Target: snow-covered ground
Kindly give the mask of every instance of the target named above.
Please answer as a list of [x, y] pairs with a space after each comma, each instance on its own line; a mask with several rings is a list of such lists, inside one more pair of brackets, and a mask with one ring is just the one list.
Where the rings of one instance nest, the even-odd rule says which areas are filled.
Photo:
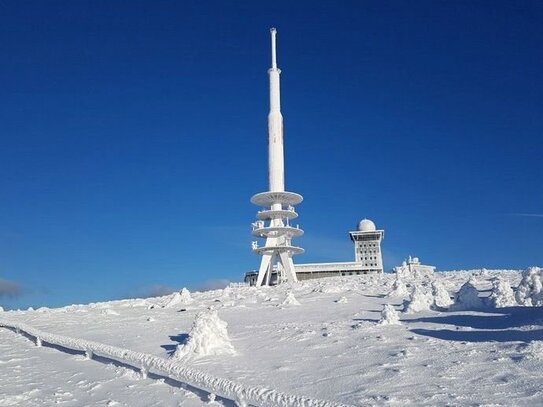
[[[330, 278], [273, 287], [235, 287], [200, 293], [185, 292], [163, 297], [71, 306], [58, 309], [0, 312], [0, 322], [22, 323], [45, 332], [93, 341], [163, 358], [201, 372], [250, 387], [264, 387], [279, 392], [358, 406], [377, 405], [460, 405], [528, 406], [543, 405], [543, 307], [510, 306], [508, 286], [516, 288], [521, 280], [519, 271], [448, 272], [395, 282], [395, 275]], [[49, 406], [56, 401], [71, 405], [124, 405], [128, 406], [177, 405], [202, 405], [208, 403], [208, 394], [151, 375], [147, 378], [128, 368], [60, 351], [46, 346], [37, 347], [27, 338], [7, 329], [0, 329], [0, 395], [0, 405]], [[468, 280], [478, 290], [480, 298], [489, 297], [494, 286], [494, 297], [477, 302], [469, 285], [464, 286], [460, 301], [451, 312], [443, 307], [443, 287], [453, 297]], [[399, 312], [400, 322], [396, 323], [393, 309], [384, 305], [390, 305]], [[409, 302], [410, 294], [416, 286], [417, 298]], [[213, 404], [233, 404], [227, 400], [218, 399]], [[437, 307], [432, 298], [439, 298]]]

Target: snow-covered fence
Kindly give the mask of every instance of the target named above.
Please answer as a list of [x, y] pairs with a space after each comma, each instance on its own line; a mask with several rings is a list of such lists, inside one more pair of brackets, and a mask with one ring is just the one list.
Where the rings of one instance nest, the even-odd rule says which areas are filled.
[[342, 407], [347, 405], [338, 403], [282, 393], [275, 390], [266, 388], [245, 386], [227, 379], [212, 376], [207, 373], [193, 369], [178, 361], [108, 345], [82, 339], [73, 338], [41, 331], [26, 324], [0, 319], [0, 327], [12, 328], [15, 332], [28, 335], [35, 338], [38, 346], [44, 343], [55, 345], [72, 350], [84, 352], [89, 357], [96, 355], [104, 357], [130, 366], [141, 371], [144, 377], [150, 372], [156, 373], [212, 394], [234, 401], [240, 406], [245, 407], [249, 405], [263, 407], [295, 406], [304, 407]]

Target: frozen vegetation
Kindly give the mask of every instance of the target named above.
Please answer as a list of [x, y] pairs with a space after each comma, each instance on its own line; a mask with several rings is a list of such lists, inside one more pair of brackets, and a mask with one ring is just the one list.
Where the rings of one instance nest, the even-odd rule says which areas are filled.
[[516, 299], [519, 304], [529, 306], [543, 306], [543, 269], [538, 267], [531, 267], [523, 272], [522, 279], [516, 293]]
[[393, 306], [389, 304], [386, 304], [383, 309], [381, 313], [381, 318], [379, 322], [380, 325], [399, 325], [400, 323], [400, 316], [399, 314]]
[[227, 329], [227, 323], [219, 318], [217, 311], [213, 307], [197, 314], [192, 327], [188, 335], [186, 343], [178, 345], [172, 357], [179, 359], [190, 356], [231, 355], [236, 353], [229, 339]]
[[[346, 405], [361, 406], [409, 405], [500, 406], [534, 406], [543, 404], [543, 328], [542, 269], [533, 268], [523, 272], [488, 270], [434, 273], [430, 275], [405, 276], [398, 280], [395, 275], [337, 277], [259, 289], [243, 286], [205, 292], [179, 292], [168, 296], [24, 311], [5, 311], [0, 314], [0, 325], [14, 327], [0, 330], [0, 405], [43, 406], [57, 405], [194, 406], [213, 405], [296, 406], [317, 407]], [[51, 343], [63, 348], [50, 348]]]

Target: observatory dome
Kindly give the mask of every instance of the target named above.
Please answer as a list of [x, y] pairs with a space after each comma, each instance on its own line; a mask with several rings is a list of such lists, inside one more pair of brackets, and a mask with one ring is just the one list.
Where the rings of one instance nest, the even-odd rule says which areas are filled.
[[358, 231], [365, 232], [371, 232], [376, 230], [376, 226], [375, 226], [374, 222], [368, 219], [363, 219], [359, 222], [358, 227]]

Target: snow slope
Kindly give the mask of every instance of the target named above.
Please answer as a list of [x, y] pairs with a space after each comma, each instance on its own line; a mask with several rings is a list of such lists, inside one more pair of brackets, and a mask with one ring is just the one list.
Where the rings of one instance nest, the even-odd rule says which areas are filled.
[[[403, 279], [408, 291], [400, 296], [393, 293], [394, 275], [331, 278], [258, 289], [250, 287], [235, 287], [200, 293], [191, 293], [191, 302], [175, 302], [175, 295], [156, 298], [128, 300], [51, 309], [0, 313], [0, 320], [24, 324], [46, 332], [92, 341], [175, 361], [205, 374], [231, 381], [249, 389], [265, 387], [278, 394], [301, 396], [358, 406], [375, 405], [501, 405], [531, 406], [543, 404], [543, 389], [540, 384], [543, 378], [543, 307], [510, 307], [452, 311], [441, 309], [402, 314], [403, 304], [415, 286], [420, 291], [432, 293], [432, 281], [439, 283], [453, 296], [470, 279], [482, 298], [489, 295], [496, 277], [516, 288], [521, 278], [519, 271], [484, 271], [437, 273], [417, 279]], [[169, 359], [179, 344], [185, 344], [196, 316], [210, 307], [216, 310], [219, 318], [227, 323], [228, 337], [234, 351], [221, 355], [195, 355], [181, 360]], [[37, 363], [21, 363], [21, 378], [25, 371], [48, 379], [40, 362], [54, 356], [53, 372], [65, 373], [64, 363], [73, 363], [75, 356], [35, 346], [27, 339], [16, 336], [13, 332], [0, 329], [2, 344], [1, 360], [10, 363], [3, 353], [16, 355], [19, 351], [37, 358]], [[177, 389], [182, 396], [186, 390], [148, 378], [135, 381], [134, 391], [143, 391], [150, 398], [163, 401], [162, 405], [183, 405], [173, 397], [153, 390], [163, 387]], [[124, 382], [116, 386], [111, 381], [111, 397], [118, 396], [120, 405], [149, 406], [143, 398], [122, 399]], [[93, 361], [75, 364], [89, 381], [95, 379], [97, 369], [105, 370], [107, 366]], [[379, 324], [383, 307], [388, 304], [400, 312], [400, 324]], [[59, 387], [75, 395], [80, 390], [63, 380], [52, 377], [50, 387]], [[0, 380], [0, 393], [13, 393], [19, 379]], [[25, 405], [39, 405], [40, 396], [29, 395]], [[207, 403], [205, 394], [183, 402]], [[294, 297], [300, 305], [284, 304], [287, 297]], [[0, 374], [4, 375], [5, 367], [0, 362]], [[228, 400], [218, 400], [215, 404], [228, 404]], [[100, 405], [91, 400], [86, 405]]]

